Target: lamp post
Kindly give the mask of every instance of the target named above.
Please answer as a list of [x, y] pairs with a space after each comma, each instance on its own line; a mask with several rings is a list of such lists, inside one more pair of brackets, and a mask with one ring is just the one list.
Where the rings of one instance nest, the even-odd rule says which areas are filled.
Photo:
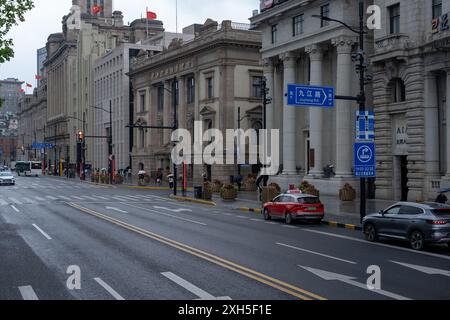
[[[357, 97], [350, 97], [336, 96], [336, 99], [349, 100], [357, 101], [360, 112], [366, 112], [366, 96], [365, 87], [366, 81], [370, 78], [366, 78], [365, 73], [367, 66], [365, 61], [364, 46], [364, 37], [367, 33], [364, 29], [364, 0], [359, 0], [359, 29], [354, 28], [342, 21], [321, 15], [313, 15], [313, 17], [321, 19], [323, 21], [335, 22], [342, 25], [354, 33], [359, 34], [359, 49], [357, 54], [353, 56], [353, 60], [359, 61], [356, 68], [359, 75], [359, 88], [360, 92]], [[366, 178], [360, 178], [360, 215], [361, 223], [366, 214]]]
[[[85, 157], [86, 143], [85, 139], [86, 131], [86, 127], [85, 112], [83, 112], [83, 119], [80, 119], [76, 117], [72, 116], [67, 116], [67, 118], [73, 119], [82, 122], [82, 131], [78, 132], [78, 136], [77, 143], [81, 144], [79, 149], [77, 147], [77, 152], [79, 150], [81, 159], [77, 159], [77, 162], [81, 160], [80, 167], [80, 180], [85, 180], [85, 175], [84, 171], [85, 165]], [[69, 155], [69, 151], [67, 148], [67, 160], [66, 158], [67, 164], [67, 176], [69, 179], [69, 161], [68, 161], [70, 157]]]

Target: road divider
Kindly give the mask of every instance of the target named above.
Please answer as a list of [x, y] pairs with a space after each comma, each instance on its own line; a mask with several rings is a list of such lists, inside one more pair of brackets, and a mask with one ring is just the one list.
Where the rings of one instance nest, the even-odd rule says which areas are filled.
[[147, 230], [138, 227], [108, 216], [90, 209], [81, 206], [75, 203], [69, 203], [68, 205], [73, 208], [82, 212], [111, 223], [115, 225], [141, 235], [148, 238], [162, 243], [191, 255], [195, 256], [203, 260], [208, 261], [216, 265], [224, 268], [256, 281], [267, 285], [275, 289], [302, 300], [326, 300], [326, 298], [303, 289], [296, 286], [277, 279], [257, 271], [238, 264], [204, 251], [171, 239]]
[[203, 204], [212, 206], [216, 206], [217, 205], [214, 201], [210, 201], [198, 199], [187, 197], [170, 195], [169, 198], [179, 201], [190, 202], [199, 204]]

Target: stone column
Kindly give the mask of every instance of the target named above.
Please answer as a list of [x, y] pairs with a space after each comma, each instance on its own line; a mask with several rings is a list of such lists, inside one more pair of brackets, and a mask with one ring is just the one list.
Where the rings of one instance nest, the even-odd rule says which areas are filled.
[[[173, 110], [172, 103], [171, 86], [171, 82], [169, 81], [165, 81], [164, 84], [164, 100], [163, 121], [163, 125], [164, 127], [168, 127], [173, 125], [172, 120], [172, 115], [171, 117]], [[163, 144], [166, 145], [170, 143], [170, 138], [171, 134], [170, 130], [164, 129], [163, 131], [162, 129], [163, 139]]]
[[[296, 164], [295, 150], [296, 144], [295, 145], [296, 124], [296, 108], [292, 106], [288, 106], [288, 98], [287, 95], [284, 96], [283, 125], [283, 175], [297, 175]], [[296, 57], [292, 52], [288, 52], [279, 56], [283, 62], [284, 70], [284, 76], [283, 89], [284, 93], [287, 93], [287, 88], [288, 84], [294, 84], [296, 80], [295, 74], [296, 62]]]
[[[264, 71], [264, 76], [266, 79], [266, 86], [268, 90], [268, 92], [267, 96], [272, 98], [272, 102], [274, 97], [274, 68], [272, 60], [269, 57], [268, 59], [264, 59], [263, 63]], [[273, 116], [274, 111], [273, 106], [273, 102], [271, 103], [266, 105], [266, 118], [267, 120], [266, 127], [268, 130], [273, 129], [274, 125], [274, 121]]]
[[437, 97], [436, 76], [430, 73], [425, 76], [425, 147], [426, 175], [436, 178], [439, 176], [439, 138], [439, 110]]
[[178, 109], [179, 111], [178, 116], [178, 120], [179, 128], [182, 129], [187, 129], [187, 112], [186, 87], [185, 82], [186, 84], [186, 78], [181, 76], [178, 80], [178, 86], [179, 98], [178, 96], [179, 105]]
[[450, 179], [450, 70], [447, 70], [446, 92], [446, 138], [447, 136], [446, 143], [446, 155], [447, 173], [446, 175], [447, 179]]
[[[352, 147], [352, 102], [344, 100], [336, 100], [336, 177], [352, 177], [352, 156], [353, 152]], [[333, 44], [336, 46], [337, 52], [337, 70], [336, 93], [337, 95], [352, 96], [352, 75], [354, 71], [351, 55], [353, 42], [354, 43], [353, 39], [345, 38], [341, 37], [333, 40]]]
[[[324, 130], [323, 123], [323, 110], [320, 108], [314, 108], [310, 108], [310, 145], [314, 152], [314, 168], [311, 170], [310, 175], [315, 176], [319, 176], [323, 175], [323, 139], [322, 130]], [[322, 86], [322, 74], [323, 52], [322, 48], [318, 45], [313, 45], [306, 48], [306, 52], [309, 54], [311, 66], [310, 77], [310, 85], [317, 86]]]

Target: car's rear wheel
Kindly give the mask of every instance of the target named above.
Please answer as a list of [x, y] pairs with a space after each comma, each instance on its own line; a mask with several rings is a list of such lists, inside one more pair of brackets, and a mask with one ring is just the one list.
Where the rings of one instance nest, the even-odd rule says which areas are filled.
[[286, 213], [285, 216], [285, 220], [286, 224], [291, 225], [293, 223], [293, 219], [291, 214], [290, 213]]
[[422, 232], [418, 231], [413, 231], [410, 236], [410, 242], [412, 249], [419, 251], [423, 250], [425, 245], [425, 240], [423, 235]]
[[366, 225], [364, 231], [367, 241], [372, 242], [374, 242], [378, 240], [378, 237], [376, 229], [374, 225], [370, 223]]
[[271, 220], [271, 217], [268, 209], [266, 207], [263, 211], [263, 214], [264, 220], [269, 221], [267, 220]]

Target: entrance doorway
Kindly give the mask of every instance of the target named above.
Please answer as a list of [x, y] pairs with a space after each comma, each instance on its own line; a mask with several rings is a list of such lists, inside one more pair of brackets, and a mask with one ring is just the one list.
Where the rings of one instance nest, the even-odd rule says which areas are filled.
[[400, 170], [401, 176], [401, 201], [408, 201], [408, 191], [409, 193], [408, 184], [408, 157], [406, 156], [401, 156], [400, 159], [400, 164], [401, 172]]

